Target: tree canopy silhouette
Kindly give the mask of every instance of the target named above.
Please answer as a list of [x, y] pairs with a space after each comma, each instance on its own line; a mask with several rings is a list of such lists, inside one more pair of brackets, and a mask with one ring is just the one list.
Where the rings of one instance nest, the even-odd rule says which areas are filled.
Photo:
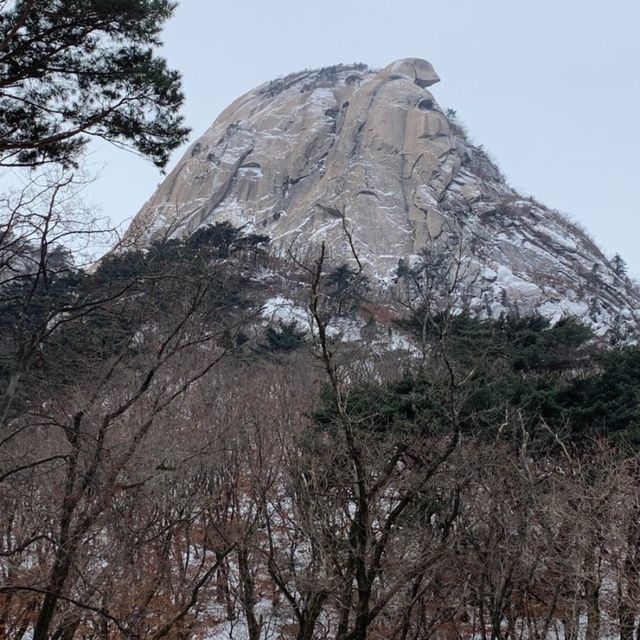
[[72, 166], [91, 136], [134, 150], [163, 168], [170, 152], [185, 140], [188, 131], [178, 110], [183, 102], [180, 73], [168, 68], [166, 61], [155, 53], [162, 25], [172, 14], [176, 4], [165, 0], [0, 0], [0, 166], [35, 166], [50, 163]]

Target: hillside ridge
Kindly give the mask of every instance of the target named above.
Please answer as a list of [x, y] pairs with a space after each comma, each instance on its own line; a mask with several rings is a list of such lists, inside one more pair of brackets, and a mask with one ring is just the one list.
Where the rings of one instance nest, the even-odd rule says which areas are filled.
[[576, 315], [604, 333], [614, 322], [635, 323], [640, 300], [637, 289], [580, 228], [561, 214], [513, 190], [482, 146], [473, 144], [452, 111], [441, 109], [429, 88], [441, 80], [431, 64], [424, 60], [413, 58], [393, 62], [380, 71], [359, 63], [298, 72], [263, 84], [235, 100], [191, 147], [135, 218], [124, 240], [125, 245], [145, 246], [158, 237], [183, 237], [206, 225], [225, 220], [249, 232], [269, 235], [273, 252], [306, 251], [324, 239], [336, 261], [352, 261], [350, 236], [368, 275], [384, 286], [391, 286], [400, 261], [415, 262], [426, 249], [455, 250], [473, 281], [468, 297], [469, 308], [481, 316], [496, 317], [503, 312], [538, 313], [555, 321], [567, 314]]

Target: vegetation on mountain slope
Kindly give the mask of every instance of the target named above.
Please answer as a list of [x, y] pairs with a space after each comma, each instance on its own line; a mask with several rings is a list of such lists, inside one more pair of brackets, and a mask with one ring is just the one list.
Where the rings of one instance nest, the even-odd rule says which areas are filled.
[[[467, 638], [499, 640], [557, 637], [592, 640], [613, 634], [633, 640], [640, 598], [640, 396], [640, 349], [619, 332], [611, 346], [570, 316], [556, 323], [515, 313], [480, 320], [465, 311], [465, 275], [444, 255], [399, 268], [393, 304], [379, 301], [360, 264], [330, 264], [324, 249], [287, 261], [267, 255], [265, 239], [221, 224], [203, 228], [185, 239], [162, 239], [141, 250], [114, 252], [88, 270], [76, 264], [66, 247], [99, 232], [94, 219], [86, 218], [66, 194], [72, 180], [57, 174], [2, 200], [0, 235], [0, 638], [41, 640], [229, 637], [361, 640], [384, 637], [401, 640]], [[4, 62], [4, 126], [0, 121], [0, 153], [6, 164], [77, 163], [87, 133], [130, 144], [161, 165], [185, 132], [174, 110], [181, 102], [177, 77], [150, 50], [173, 5], [165, 1], [0, 2], [0, 62]], [[263, 321], [263, 305], [274, 290], [291, 296], [309, 314], [309, 328], [295, 320]], [[359, 325], [359, 340], [340, 340], [340, 323]], [[367, 346], [366, 335], [388, 339]], [[624, 277], [624, 264], [615, 261], [617, 277]]]
[[[3, 509], [3, 584], [0, 588], [2, 630], [19, 638], [47, 623], [42, 636], [189, 637], [241, 627], [255, 640], [273, 626], [282, 636], [360, 638], [391, 632], [438, 637], [484, 632], [496, 640], [523, 623], [547, 632], [560, 626], [572, 634], [586, 614], [594, 639], [609, 615], [622, 630], [635, 612], [632, 595], [637, 573], [634, 557], [640, 352], [636, 346], [605, 348], [582, 323], [568, 318], [554, 325], [539, 317], [480, 319], [449, 311], [441, 296], [431, 309], [408, 303], [399, 325], [419, 347], [413, 355], [390, 351], [384, 355], [330, 338], [329, 326], [349, 313], [366, 325], [372, 302], [348, 295], [341, 282], [358, 282], [357, 274], [316, 262], [297, 264], [300, 291], [307, 296], [315, 331], [309, 336], [293, 323], [262, 327], [258, 310], [264, 297], [265, 239], [218, 224], [184, 240], [157, 242], [148, 251], [113, 254], [88, 274], [62, 259], [47, 281], [30, 272], [3, 287], [1, 334], [5, 410], [0, 486]], [[623, 592], [600, 597], [606, 580], [615, 580]], [[19, 357], [38, 338], [16, 381]], [[603, 531], [600, 521], [619, 523]]]

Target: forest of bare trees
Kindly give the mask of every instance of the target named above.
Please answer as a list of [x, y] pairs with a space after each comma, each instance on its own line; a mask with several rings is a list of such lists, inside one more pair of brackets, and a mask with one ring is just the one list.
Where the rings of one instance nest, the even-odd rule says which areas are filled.
[[[612, 634], [633, 639], [637, 615], [639, 522], [638, 461], [632, 448], [587, 435], [581, 444], [543, 419], [507, 405], [489, 418], [467, 406], [481, 369], [497, 364], [484, 345], [472, 359], [459, 356], [454, 316], [446, 312], [456, 287], [430, 295], [431, 276], [410, 275], [423, 294], [403, 298], [424, 343], [417, 358], [399, 354], [380, 359], [366, 350], [330, 339], [328, 329], [336, 313], [332, 273], [323, 250], [296, 265], [309, 308], [313, 334], [294, 349], [264, 353], [241, 338], [255, 320], [257, 295], [249, 275], [265, 257], [260, 238], [246, 238], [229, 227], [215, 227], [185, 242], [166, 241], [148, 252], [113, 255], [90, 273], [77, 273], [64, 258], [48, 250], [54, 219], [43, 215], [20, 235], [15, 225], [3, 242], [3, 406], [1, 471], [0, 634], [8, 638], [172, 638], [225, 637], [363, 640], [367, 638], [596, 638]], [[410, 371], [436, 382], [425, 397], [390, 394], [386, 385]]]
[[[186, 134], [176, 110], [182, 102], [178, 75], [151, 54], [161, 25], [173, 11], [172, 2], [133, 0], [119, 2], [0, 1], [0, 164], [33, 169], [0, 198], [0, 637], [9, 640], [230, 639], [557, 640], [635, 639], [640, 611], [640, 459], [638, 455], [640, 351], [631, 343], [604, 346], [585, 326], [567, 317], [553, 326], [539, 317], [480, 321], [463, 312], [473, 277], [465, 271], [462, 246], [425, 251], [420, 262], [399, 266], [392, 329], [405, 332], [415, 348], [383, 351], [340, 339], [331, 327], [347, 313], [374, 327], [382, 306], [365, 275], [344, 219], [345, 243], [354, 252], [350, 264], [335, 264], [325, 246], [285, 259], [268, 255], [268, 239], [219, 223], [181, 239], [159, 238], [144, 250], [114, 251], [93, 264], [84, 257], [99, 245], [113, 245], [114, 236], [78, 198], [77, 164], [89, 135], [128, 144], [161, 165]], [[264, 325], [264, 271], [277, 265], [308, 315], [309, 327]], [[100, 74], [86, 75], [100, 59]]]

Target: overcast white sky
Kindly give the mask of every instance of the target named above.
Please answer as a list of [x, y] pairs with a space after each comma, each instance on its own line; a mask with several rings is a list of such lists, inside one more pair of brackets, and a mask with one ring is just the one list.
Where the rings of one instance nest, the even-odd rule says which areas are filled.
[[[443, 80], [431, 89], [441, 106], [455, 108], [474, 140], [488, 149], [514, 186], [580, 221], [609, 253], [619, 252], [627, 260], [633, 274], [640, 277], [640, 222], [640, 0], [324, 0], [320, 2], [286, 0], [182, 0], [172, 21], [166, 26], [164, 53], [173, 67], [182, 71], [187, 102], [184, 112], [194, 140], [232, 100], [260, 83], [297, 70], [357, 61], [378, 68], [404, 56], [429, 59]], [[163, 179], [158, 170], [144, 160], [100, 143], [90, 156], [93, 168], [104, 167], [99, 178], [88, 196], [117, 222], [132, 217]], [[184, 150], [175, 153], [170, 169]]]

